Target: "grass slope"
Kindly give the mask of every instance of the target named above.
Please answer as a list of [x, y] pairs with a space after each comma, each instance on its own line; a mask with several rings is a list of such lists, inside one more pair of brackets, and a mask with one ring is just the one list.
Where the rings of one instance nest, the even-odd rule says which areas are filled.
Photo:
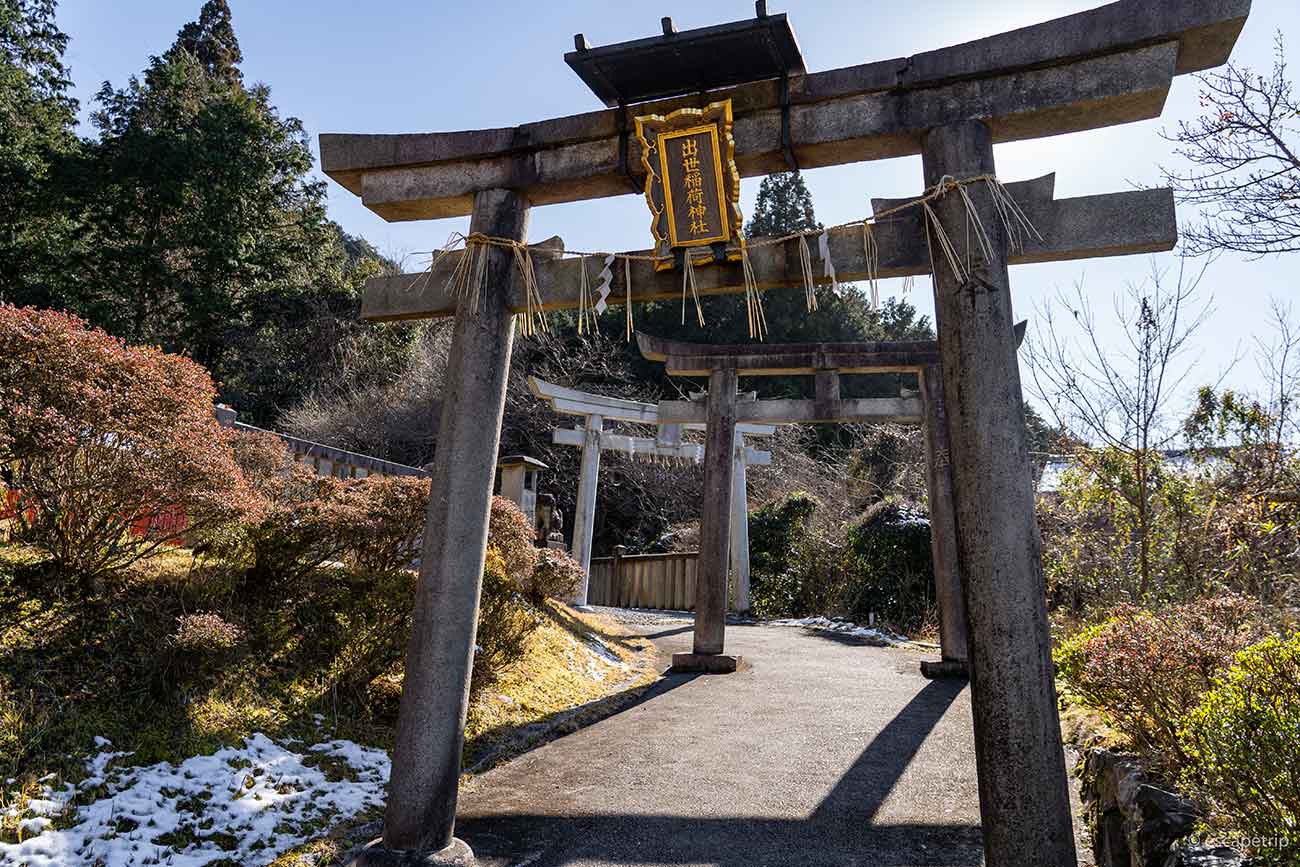
[[[136, 567], [104, 587], [69, 588], [43, 574], [29, 548], [0, 545], [0, 782], [0, 841], [15, 841], [24, 802], [42, 790], [81, 780], [96, 738], [107, 738], [137, 766], [164, 761], [176, 763], [235, 744], [256, 731], [280, 743], [292, 738], [310, 744], [333, 737], [391, 749], [401, 678], [400, 659], [413, 576], [376, 576], [330, 568], [272, 593], [246, 586], [241, 570], [195, 560], [190, 551], [176, 550]], [[634, 690], [656, 678], [650, 643], [626, 634], [613, 622], [551, 602], [530, 611], [538, 622], [519, 661], [476, 689], [467, 720], [466, 768], [483, 768], [577, 722], [576, 709], [596, 707], [611, 695]], [[235, 650], [196, 654], [176, 648], [171, 640], [179, 615], [212, 610], [243, 629], [245, 638]], [[319, 863], [341, 844], [325, 838], [274, 863]]]

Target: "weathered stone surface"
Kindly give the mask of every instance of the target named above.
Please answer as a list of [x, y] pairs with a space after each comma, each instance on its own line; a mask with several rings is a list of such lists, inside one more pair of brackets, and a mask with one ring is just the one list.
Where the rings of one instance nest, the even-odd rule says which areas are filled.
[[[924, 418], [921, 403], [917, 398], [888, 398], [847, 399], [820, 404], [813, 400], [775, 399], [737, 401], [736, 416], [738, 421], [750, 423], [784, 424], [805, 423], [875, 423], [920, 424]], [[702, 403], [694, 401], [660, 401], [659, 413], [664, 422], [697, 423], [706, 420], [707, 410]]]
[[724, 652], [728, 580], [730, 561], [730, 528], [733, 487], [733, 451], [736, 433], [737, 375], [733, 369], [710, 373], [707, 401], [707, 425], [705, 436], [704, 474], [693, 636], [693, 651], [698, 656], [720, 655]]
[[1243, 856], [1234, 849], [1225, 846], [1215, 847], [1196, 845], [1183, 845], [1178, 848], [1174, 860], [1166, 867], [1241, 867], [1245, 862]]
[[[1158, 116], [1172, 76], [1224, 63], [1249, 11], [1249, 0], [1123, 0], [1094, 10], [923, 54], [795, 77], [790, 80], [791, 135], [798, 160], [804, 168], [919, 153], [921, 134], [929, 127], [973, 119], [987, 121], [997, 142], [1058, 134]], [[619, 161], [618, 112], [606, 110], [507, 128], [447, 133], [388, 135], [321, 135], [322, 169], [386, 219], [401, 220], [455, 216], [469, 213], [473, 190], [499, 186], [526, 190], [533, 205], [632, 193]], [[779, 84], [770, 80], [715, 92], [714, 98], [731, 97], [736, 118], [737, 164], [745, 176], [783, 170]], [[641, 104], [635, 112], [663, 114], [697, 101], [692, 97]], [[639, 167], [639, 152], [633, 140], [629, 163]]]
[[1216, 863], [1194, 849], [1179, 852], [1177, 845], [1195, 829], [1200, 814], [1193, 803], [1151, 784], [1136, 758], [1104, 749], [1092, 749], [1080, 759], [1081, 795], [1093, 835], [1093, 852], [1099, 867], [1175, 867], [1180, 864]]
[[[1053, 200], [1054, 174], [1033, 180], [1008, 184], [1008, 189], [1044, 239], [1025, 237], [1023, 249], [1010, 255], [1009, 263], [1019, 264], [1155, 252], [1171, 249], [1178, 239], [1172, 191], [1157, 189]], [[445, 316], [454, 312], [456, 300], [445, 288], [459, 254], [451, 254], [432, 272], [373, 278], [367, 282], [361, 315], [372, 322]], [[876, 276], [886, 278], [930, 274], [931, 262], [918, 211], [894, 215], [874, 228], [880, 254]], [[560, 259], [533, 254], [539, 292], [546, 310], [578, 307], [579, 268], [586, 267], [590, 281], [604, 264], [597, 259]], [[797, 240], [781, 244], [751, 248], [750, 259], [762, 289], [801, 288], [803, 279]], [[831, 230], [829, 240], [831, 257], [841, 283], [869, 277], [860, 226]], [[650, 261], [636, 260], [631, 262], [632, 303], [681, 297], [682, 279], [679, 271], [656, 272]], [[740, 263], [707, 266], [696, 269], [697, 291], [702, 295], [737, 293], [744, 287]], [[627, 292], [622, 263], [614, 269], [609, 303], [623, 305]], [[810, 244], [815, 276], [825, 273], [817, 244]], [[522, 288], [510, 300], [515, 313], [526, 310]], [[877, 214], [898, 201], [880, 199], [872, 203]]]
[[[929, 505], [931, 549], [936, 597], [939, 610], [942, 661], [933, 670], [948, 671], [944, 666], [960, 670], [960, 676], [968, 675], [969, 631], [959, 565], [956, 516], [951, 468], [947, 413], [944, 399], [941, 369], [936, 365], [922, 370], [919, 379], [925, 415], [924, 434], [926, 459], [927, 499]], [[929, 676], [926, 663], [922, 663], [922, 673]]]
[[963, 660], [955, 660], [945, 659], [937, 661], [926, 660], [920, 663], [920, 670], [927, 679], [969, 678], [968, 663]]
[[666, 363], [669, 374], [680, 376], [707, 376], [712, 370], [726, 368], [742, 371], [745, 376], [812, 375], [822, 371], [835, 371], [841, 373], [859, 373], [919, 370], [939, 361], [938, 342], [931, 340], [835, 342], [791, 344], [761, 343], [729, 344], [699, 344], [672, 340], [637, 332], [638, 345], [644, 359]]
[[[411, 631], [407, 651], [384, 826], [384, 845], [399, 851], [437, 851], [452, 842], [491, 497], [514, 331], [514, 319], [504, 303], [516, 273], [508, 249], [489, 251], [484, 291], [476, 310], [465, 300], [455, 318], [448, 370], [443, 388], [442, 411]], [[526, 235], [528, 208], [517, 192], [490, 190], [478, 194], [472, 230], [521, 239]]]
[[675, 673], [689, 673], [722, 674], [734, 673], [744, 666], [741, 657], [717, 653], [680, 652], [672, 654], [672, 665], [671, 670]]
[[[1008, 238], [988, 189], [970, 189], [971, 206], [988, 233], [987, 255], [972, 253], [973, 271], [957, 273], [944, 257], [936, 257], [933, 282], [938, 340], [943, 349], [942, 374], [947, 412], [960, 567], [972, 640], [969, 658], [979, 785], [987, 867], [1069, 867], [1077, 863], [1053, 671], [1040, 546], [1030, 475], [1007, 261]], [[968, 177], [996, 173], [991, 129], [975, 121], [932, 130], [926, 135], [922, 163], [927, 186], [934, 186], [943, 176]], [[960, 197], [948, 196], [935, 201], [933, 208], [966, 261], [963, 228], [971, 217]]]
[[364, 848], [349, 862], [348, 867], [475, 867], [477, 862], [469, 845], [459, 839], [453, 839], [450, 845], [436, 852], [424, 853], [407, 850], [391, 850], [384, 847], [381, 840], [375, 840]]

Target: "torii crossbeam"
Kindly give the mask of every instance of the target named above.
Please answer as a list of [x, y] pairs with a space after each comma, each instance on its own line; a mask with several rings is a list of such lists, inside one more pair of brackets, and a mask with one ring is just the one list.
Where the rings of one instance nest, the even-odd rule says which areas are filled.
[[[959, 551], [971, 633], [972, 704], [986, 861], [989, 867], [1069, 867], [1077, 863], [1055, 692], [1041, 560], [1032, 493], [1024, 475], [1028, 459], [1007, 265], [1172, 249], [1176, 241], [1173, 198], [1165, 189], [1062, 200], [1009, 185], [1041, 236], [1015, 255], [990, 186], [931, 200], [935, 222], [881, 224], [879, 276], [932, 272], [951, 454]], [[735, 161], [742, 176], [836, 164], [921, 153], [924, 190], [941, 190], [946, 180], [997, 177], [992, 145], [1159, 117], [1174, 76], [1224, 64], [1250, 11], [1250, 0], [1120, 0], [1093, 10], [916, 56], [719, 88], [735, 107]], [[419, 584], [408, 652], [383, 834], [355, 863], [392, 864], [411, 857], [468, 855], [453, 835], [466, 709], [491, 492], [517, 311], [524, 296], [515, 247], [485, 246], [476, 272], [483, 290], [454, 302], [433, 274], [421, 288], [412, 277], [370, 282], [362, 313], [373, 320], [455, 314], [450, 366], [445, 384]], [[530, 206], [642, 192], [639, 146], [628, 137], [628, 113], [617, 108], [502, 129], [404, 135], [322, 135], [323, 170], [389, 221], [471, 215], [470, 234], [523, 243]], [[557, 259], [537, 264], [538, 293], [546, 307], [578, 307], [578, 264]], [[786, 287], [802, 269], [788, 244], [767, 246], [752, 262], [759, 287]], [[969, 270], [923, 252], [940, 245], [936, 227], [958, 240], [972, 216], [988, 229], [988, 245], [956, 252], [975, 261]], [[744, 284], [734, 265], [699, 269], [698, 291], [739, 292]], [[656, 279], [632, 268], [632, 302], [676, 293], [680, 280]], [[830, 250], [842, 280], [867, 275], [850, 263], [854, 245], [831, 233]], [[699, 104], [695, 91], [636, 106], [638, 112], [664, 114]], [[629, 289], [615, 283], [612, 299]]]

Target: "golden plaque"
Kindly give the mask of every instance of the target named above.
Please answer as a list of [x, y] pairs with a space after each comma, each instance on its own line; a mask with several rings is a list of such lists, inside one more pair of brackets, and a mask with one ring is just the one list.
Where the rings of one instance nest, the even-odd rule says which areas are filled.
[[[666, 116], [651, 115], [634, 118], [646, 177], [645, 197], [652, 213], [652, 234], [655, 240], [656, 268], [673, 268], [678, 250], [698, 264], [738, 258], [742, 219], [738, 204], [740, 188], [739, 174], [734, 162], [731, 101], [725, 100], [700, 109], [682, 108]], [[697, 258], [690, 248], [713, 247], [707, 260]]]

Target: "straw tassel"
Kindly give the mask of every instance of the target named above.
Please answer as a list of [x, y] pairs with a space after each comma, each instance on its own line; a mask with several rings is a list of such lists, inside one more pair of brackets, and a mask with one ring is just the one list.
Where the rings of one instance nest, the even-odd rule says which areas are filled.
[[705, 323], [697, 291], [694, 266], [689, 249], [683, 254], [683, 258], [682, 326], [685, 324], [687, 293], [688, 289], [694, 304], [699, 326], [704, 327]]
[[624, 256], [625, 302], [626, 334], [626, 340], [630, 343], [634, 329], [632, 302], [631, 277], [631, 259]]
[[545, 315], [529, 248], [525, 244], [517, 243], [512, 245], [513, 254], [523, 285], [525, 301], [525, 309], [520, 327], [521, 335], [527, 338], [539, 333], [549, 331], [549, 325]]
[[450, 294], [460, 299], [469, 299], [473, 311], [477, 312], [482, 291], [486, 276], [487, 254], [486, 245], [474, 234], [466, 239], [465, 247], [449, 278], [447, 287]]
[[817, 310], [817, 300], [813, 273], [811, 263], [811, 255], [806, 234], [800, 234], [798, 237], [799, 255], [808, 313]]
[[741, 260], [745, 299], [750, 337], [764, 340], [768, 331], [761, 295], [757, 285], [756, 277], [749, 259], [747, 245], [741, 243]]
[[586, 256], [579, 258], [579, 293], [578, 332], [581, 336], [586, 329], [598, 334], [599, 330], [597, 315], [592, 303], [591, 292], [587, 275]]
[[927, 233], [927, 240], [930, 250], [931, 268], [934, 273], [934, 254], [932, 236], [938, 243], [941, 252], [959, 282], [964, 282], [967, 278], [958, 253], [943, 226], [938, 216], [928, 202], [921, 204], [928, 224], [933, 231]]
[[871, 309], [876, 311], [879, 307], [879, 291], [877, 279], [879, 264], [879, 251], [877, 242], [874, 236], [874, 231], [870, 222], [862, 222], [863, 236], [864, 258], [871, 299]]

